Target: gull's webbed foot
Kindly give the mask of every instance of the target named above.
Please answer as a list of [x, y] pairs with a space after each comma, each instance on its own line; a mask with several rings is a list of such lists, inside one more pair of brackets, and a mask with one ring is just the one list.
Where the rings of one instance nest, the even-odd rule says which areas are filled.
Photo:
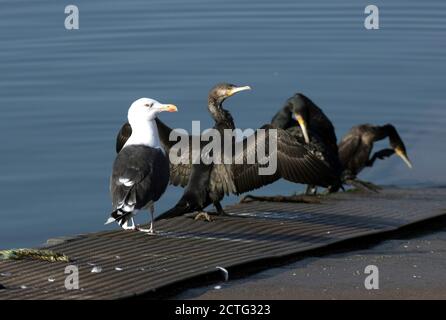
[[150, 227], [149, 229], [145, 229], [137, 227], [136, 226], [136, 230], [141, 231], [139, 232], [143, 232], [149, 235], [156, 235], [156, 233], [153, 226], [153, 222], [150, 223]]

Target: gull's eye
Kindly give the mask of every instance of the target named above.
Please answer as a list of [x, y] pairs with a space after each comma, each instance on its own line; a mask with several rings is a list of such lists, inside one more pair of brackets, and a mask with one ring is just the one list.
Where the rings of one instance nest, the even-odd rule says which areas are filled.
[[150, 108], [153, 106], [153, 103], [148, 103], [143, 106]]

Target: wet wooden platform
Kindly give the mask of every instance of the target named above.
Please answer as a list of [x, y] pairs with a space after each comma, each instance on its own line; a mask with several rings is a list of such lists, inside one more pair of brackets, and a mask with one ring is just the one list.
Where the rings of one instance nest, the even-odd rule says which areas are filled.
[[[49, 249], [68, 255], [79, 269], [80, 290], [67, 290], [64, 285], [66, 263], [60, 262], [53, 263], [32, 260], [10, 261], [0, 260], [0, 299], [109, 299], [126, 298], [151, 293], [152, 297], [161, 289], [192, 279], [195, 286], [207, 275], [224, 274], [217, 267], [229, 269], [229, 279], [232, 272], [242, 270], [249, 264], [278, 260], [298, 254], [303, 255], [310, 249], [321, 248], [342, 241], [390, 231], [431, 218], [446, 214], [446, 189], [424, 189], [420, 190], [386, 189], [379, 194], [341, 193], [323, 198], [319, 204], [254, 202], [247, 204], [237, 204], [226, 207], [229, 217], [221, 217], [212, 222], [195, 221], [187, 217], [179, 217], [157, 223], [158, 236], [149, 236], [142, 233], [120, 230], [99, 232], [51, 242]], [[102, 272], [92, 272], [94, 267]]]

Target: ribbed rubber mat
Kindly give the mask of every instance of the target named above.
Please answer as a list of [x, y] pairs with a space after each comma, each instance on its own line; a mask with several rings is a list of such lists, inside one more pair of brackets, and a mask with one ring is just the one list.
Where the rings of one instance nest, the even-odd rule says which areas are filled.
[[[83, 235], [50, 247], [54, 251], [64, 253], [74, 260], [79, 269], [80, 290], [66, 290], [64, 284], [66, 276], [64, 271], [67, 264], [25, 260], [19, 261], [0, 261], [0, 284], [6, 288], [0, 290], [0, 299], [106, 299], [123, 298], [144, 294], [193, 277], [219, 272], [216, 267], [241, 267], [245, 264], [265, 259], [278, 258], [329, 245], [347, 239], [394, 230], [403, 226], [440, 215], [446, 214], [446, 189], [431, 189], [415, 190], [387, 189], [378, 194], [339, 193], [322, 199], [320, 204], [256, 202], [227, 206], [226, 210], [231, 216], [218, 218], [212, 222], [195, 221], [187, 217], [180, 217], [156, 223], [157, 236], [150, 236], [143, 233], [119, 230]], [[99, 273], [91, 273], [94, 266], [98, 266], [103, 270]]]

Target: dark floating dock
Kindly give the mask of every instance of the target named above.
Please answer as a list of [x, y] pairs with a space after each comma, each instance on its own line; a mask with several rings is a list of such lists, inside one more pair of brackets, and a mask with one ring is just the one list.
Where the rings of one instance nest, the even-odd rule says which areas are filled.
[[[446, 189], [386, 189], [378, 194], [363, 194], [355, 192], [340, 193], [322, 198], [319, 204], [257, 202], [227, 206], [226, 210], [231, 216], [218, 218], [212, 222], [195, 221], [188, 217], [181, 217], [157, 223], [156, 228], [160, 235], [151, 236], [141, 233], [121, 230], [101, 232], [63, 239], [49, 241], [48, 249], [68, 255], [74, 262], [49, 262], [33, 260], [0, 260], [0, 299], [105, 299], [128, 298], [147, 294], [155, 298], [157, 291], [191, 280], [197, 285], [208, 276], [223, 274], [217, 267], [228, 269], [230, 278], [233, 271], [241, 271], [248, 265], [269, 261], [275, 261], [299, 254], [304, 255], [305, 251], [323, 247], [346, 240], [396, 230], [404, 226], [446, 214]], [[79, 290], [66, 290], [64, 284], [67, 275], [63, 272], [68, 264], [79, 266]], [[98, 273], [91, 272], [95, 266], [102, 270]]]

